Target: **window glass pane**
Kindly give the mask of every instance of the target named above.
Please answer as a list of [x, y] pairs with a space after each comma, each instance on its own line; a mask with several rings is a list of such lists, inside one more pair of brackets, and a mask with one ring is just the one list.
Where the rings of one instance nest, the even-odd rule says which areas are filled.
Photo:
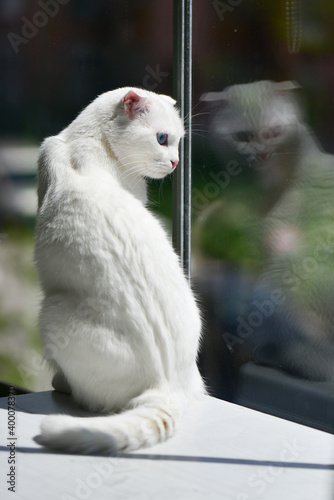
[[192, 272], [204, 308], [205, 336], [200, 364], [213, 395], [324, 429], [332, 431], [334, 363], [333, 299], [334, 291], [334, 127], [333, 74], [334, 36], [331, 23], [334, 5], [326, 0], [315, 3], [304, 0], [272, 1], [216, 1], [208, 3], [194, 1], [194, 106], [192, 211], [193, 215]]

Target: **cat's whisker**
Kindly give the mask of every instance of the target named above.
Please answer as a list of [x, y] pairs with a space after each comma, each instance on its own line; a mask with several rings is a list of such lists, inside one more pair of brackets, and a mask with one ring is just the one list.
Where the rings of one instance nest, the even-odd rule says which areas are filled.
[[204, 134], [209, 135], [211, 134], [210, 130], [201, 128], [192, 128], [192, 132], [193, 134], [196, 133], [200, 133]]
[[137, 172], [138, 167], [136, 164], [135, 167], [132, 167], [123, 172], [121, 176], [120, 177], [121, 182], [124, 182], [131, 178], [131, 184], [132, 188], [134, 188], [143, 180], [144, 176], [142, 172]]
[[193, 112], [197, 106], [198, 106], [203, 103], [200, 102], [202, 101], [198, 101], [192, 108], [190, 112], [186, 115], [184, 117], [184, 122], [186, 123], [189, 118], [190, 115], [194, 116], [193, 113]]
[[198, 130], [207, 131], [208, 129], [208, 127], [204, 127], [203, 124], [193, 124], [192, 129], [193, 130]]
[[126, 160], [130, 158], [134, 158], [138, 159], [138, 155], [139, 154], [133, 153], [129, 155], [127, 155], [122, 157], [122, 163], [124, 163], [124, 161], [128, 161]]
[[201, 137], [201, 138], [208, 137], [206, 136], [208, 135], [197, 132], [192, 132], [192, 136]]
[[131, 177], [132, 185], [137, 184], [142, 180], [144, 176], [140, 173], [136, 173], [136, 170], [132, 170], [134, 171], [130, 171], [123, 173], [125, 174], [121, 176], [120, 179], [123, 182], [129, 180]]
[[[192, 126], [191, 130], [191, 134], [194, 134], [194, 132], [202, 132], [204, 134], [210, 134], [210, 130], [205, 128], [196, 128], [196, 124], [195, 126]], [[189, 129], [186, 128], [185, 131], [185, 136], [188, 136], [190, 132]]]
[[202, 113], [198, 113], [194, 115], [192, 115], [192, 120], [197, 117], [206, 115], [210, 115], [213, 113], [209, 112], [200, 112]]

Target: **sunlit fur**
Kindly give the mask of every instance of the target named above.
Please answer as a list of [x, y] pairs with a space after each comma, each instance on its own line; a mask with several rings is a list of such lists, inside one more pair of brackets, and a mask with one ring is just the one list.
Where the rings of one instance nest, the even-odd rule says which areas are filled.
[[[103, 94], [91, 104], [59, 135], [46, 139], [41, 147], [38, 178], [39, 208], [36, 233], [36, 261], [44, 296], [40, 317], [40, 330], [46, 356], [58, 375], [55, 384], [58, 388], [69, 386], [75, 400], [84, 407], [99, 414], [122, 413], [115, 415], [85, 419], [61, 416], [48, 416], [41, 424], [41, 441], [45, 446], [84, 453], [133, 449], [154, 444], [172, 435], [177, 422], [187, 405], [198, 398], [204, 391], [196, 360], [201, 327], [200, 315], [195, 300], [167, 236], [159, 222], [144, 206], [146, 199], [145, 176], [160, 178], [170, 173], [178, 157], [178, 144], [184, 130], [172, 98], [139, 89], [122, 88]], [[131, 112], [127, 109], [125, 97], [134, 92], [140, 100], [131, 102]], [[168, 146], [158, 144], [156, 135], [160, 133], [168, 133]]]

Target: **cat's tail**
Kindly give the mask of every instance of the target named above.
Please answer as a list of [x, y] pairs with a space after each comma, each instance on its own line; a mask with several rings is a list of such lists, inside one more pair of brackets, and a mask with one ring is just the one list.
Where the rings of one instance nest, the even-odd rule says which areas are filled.
[[39, 443], [49, 448], [70, 452], [85, 454], [100, 453], [114, 454], [121, 451], [128, 451], [153, 445], [166, 440], [174, 434], [176, 424], [179, 419], [181, 407], [177, 404], [172, 403], [170, 399], [158, 398], [154, 404], [153, 400], [117, 414], [105, 416], [82, 418], [63, 415], [54, 415], [46, 417], [41, 423], [41, 434], [38, 438]]

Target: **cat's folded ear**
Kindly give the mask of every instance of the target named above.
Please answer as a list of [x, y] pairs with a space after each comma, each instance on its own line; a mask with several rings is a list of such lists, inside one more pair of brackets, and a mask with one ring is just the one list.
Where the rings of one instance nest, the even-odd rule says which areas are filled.
[[125, 113], [130, 119], [134, 119], [139, 115], [145, 114], [149, 111], [150, 105], [149, 100], [145, 97], [140, 96], [133, 90], [131, 90], [126, 93], [122, 100], [122, 103]]
[[220, 91], [222, 92], [213, 92], [203, 93], [200, 97], [200, 101], [207, 102], [212, 102], [223, 101], [227, 100], [226, 92], [224, 91]]
[[301, 87], [297, 82], [293, 81], [283, 81], [281, 82], [273, 82], [273, 86], [276, 92], [277, 91], [287, 91], [291, 90], [300, 89]]

